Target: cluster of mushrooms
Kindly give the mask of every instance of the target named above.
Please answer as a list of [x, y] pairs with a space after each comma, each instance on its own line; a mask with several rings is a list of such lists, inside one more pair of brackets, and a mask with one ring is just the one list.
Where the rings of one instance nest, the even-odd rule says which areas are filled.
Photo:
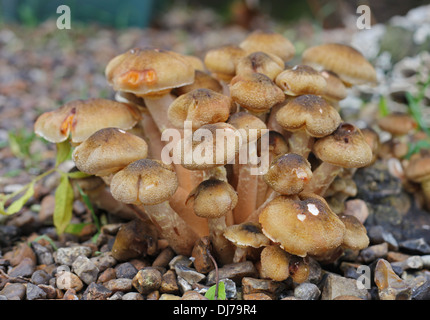
[[[70, 102], [56, 110], [42, 114], [35, 123], [35, 133], [56, 144], [68, 140], [74, 148], [72, 158], [78, 170], [93, 176], [96, 180], [85, 185], [86, 191], [96, 205], [129, 217], [137, 217], [147, 226], [154, 226], [158, 235], [178, 254], [193, 256], [197, 243], [206, 240], [212, 254], [221, 265], [248, 260], [254, 261], [258, 266], [262, 277], [282, 281], [291, 276], [297, 282], [306, 281], [309, 272], [308, 257], [321, 261], [334, 261], [346, 250], [360, 250], [367, 247], [369, 242], [364, 226], [356, 217], [332, 210], [327, 199], [336, 199], [341, 202], [348, 198], [347, 186], [357, 168], [368, 166], [376, 160], [372, 142], [356, 126], [341, 119], [338, 102], [346, 97], [348, 87], [376, 82], [376, 72], [370, 63], [356, 50], [346, 45], [325, 44], [312, 47], [303, 52], [301, 65], [290, 66], [288, 62], [296, 55], [294, 45], [280, 33], [255, 31], [238, 45], [229, 45], [209, 50], [203, 59], [170, 51], [151, 48], [136, 48], [112, 58], [104, 72], [108, 82], [116, 92], [115, 101], [97, 98]], [[162, 140], [164, 130], [174, 128], [184, 136], [184, 125], [187, 121], [192, 124], [192, 134], [204, 129], [214, 132], [219, 129], [240, 137], [229, 144], [212, 139], [194, 139], [192, 150], [211, 143], [214, 153], [223, 156], [210, 163], [187, 162], [183, 146], [183, 136], [173, 148], [180, 153], [179, 162], [162, 162], [162, 153], [169, 141]], [[255, 163], [238, 163], [238, 155], [252, 144], [257, 145], [256, 154], [263, 152], [259, 147], [263, 138], [267, 139], [270, 164], [263, 174], [252, 174]]]

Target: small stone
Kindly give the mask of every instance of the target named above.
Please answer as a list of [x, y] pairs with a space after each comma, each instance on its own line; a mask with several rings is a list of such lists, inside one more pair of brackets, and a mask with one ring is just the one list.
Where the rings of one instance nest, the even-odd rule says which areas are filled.
[[48, 284], [50, 279], [53, 277], [46, 272], [47, 271], [41, 270], [37, 270], [32, 274], [31, 278], [31, 282], [36, 285], [43, 284]]
[[117, 260], [114, 258], [110, 252], [106, 252], [98, 256], [90, 258], [91, 261], [96, 265], [100, 272], [102, 272], [109, 268], [113, 267], [117, 264]]
[[34, 241], [31, 245], [36, 255], [37, 259], [37, 263], [40, 264], [49, 265], [54, 263], [54, 259], [51, 251], [46, 247]]
[[269, 279], [259, 279], [248, 277], [243, 277], [242, 282], [242, 290], [243, 294], [262, 293], [269, 295], [271, 298], [275, 298], [286, 286], [281, 282], [274, 281]]
[[38, 286], [46, 293], [46, 299], [53, 299], [57, 298], [57, 289], [50, 285], [39, 284]]
[[159, 300], [181, 300], [181, 297], [176, 295], [164, 293], [160, 296]]
[[390, 262], [390, 263], [395, 262], [400, 262], [404, 261], [411, 256], [400, 252], [393, 251], [389, 251], [387, 254], [386, 260]]
[[141, 294], [137, 292], [131, 292], [127, 293], [122, 296], [122, 300], [145, 300], [142, 294]]
[[83, 287], [83, 283], [79, 277], [75, 274], [71, 272], [67, 271], [62, 271], [57, 274], [56, 281], [57, 288], [64, 290], [72, 289], [77, 292], [79, 292]]
[[262, 293], [251, 293], [247, 294], [243, 294], [243, 300], [273, 300], [269, 295]]
[[116, 277], [119, 278], [126, 278], [133, 279], [137, 273], [138, 271], [130, 262], [127, 262], [119, 264], [115, 267]]
[[132, 279], [125, 278], [122, 278], [118, 279], [114, 279], [110, 280], [104, 284], [105, 287], [113, 292], [121, 291], [122, 292], [126, 292], [131, 291], [133, 287], [132, 283]]
[[9, 277], [31, 277], [35, 270], [35, 264], [33, 259], [26, 257], [17, 265], [8, 272]]
[[[228, 278], [232, 280], [238, 284], [242, 281], [243, 277], [252, 277], [257, 278], [258, 274], [257, 270], [254, 265], [251, 261], [242, 262], [224, 265], [223, 267], [219, 268], [219, 280], [223, 279]], [[212, 285], [216, 283], [216, 277], [215, 270], [212, 270], [207, 277], [207, 285]]]
[[46, 292], [41, 288], [38, 286], [31, 283], [27, 283], [26, 294], [26, 299], [29, 300], [45, 299], [47, 296]]
[[362, 250], [361, 249], [360, 255], [359, 255], [362, 261], [366, 264], [378, 259], [379, 258], [383, 258], [387, 256], [388, 250], [388, 244], [384, 242], [384, 243], [379, 244], [370, 246]]
[[182, 255], [176, 255], [169, 263], [170, 270], [171, 269], [175, 269], [175, 265], [178, 264], [180, 264], [187, 267], [192, 267], [190, 266], [194, 263], [193, 262], [189, 257]]
[[342, 296], [338, 296], [332, 300], [365, 300], [363, 299], [355, 296], [347, 295], [340, 295]]
[[237, 290], [236, 283], [230, 279], [226, 278], [221, 281], [224, 282], [224, 283], [226, 295], [226, 299], [236, 299], [237, 295]]
[[369, 210], [367, 205], [366, 202], [361, 199], [353, 199], [345, 202], [345, 209], [343, 213], [342, 214], [355, 216], [363, 225], [369, 215]]
[[78, 296], [76, 294], [76, 290], [75, 290], [71, 288], [67, 289], [62, 298], [64, 300], [79, 300]]
[[196, 270], [201, 273], [205, 274], [209, 272], [215, 268], [213, 263], [208, 253], [211, 252], [212, 246], [208, 236], [198, 239], [198, 240], [193, 248], [192, 252], [192, 256], [194, 259], [193, 263]]
[[368, 291], [364, 288], [360, 289], [357, 285], [357, 281], [354, 279], [346, 278], [335, 274], [329, 273], [326, 277], [322, 290], [321, 295], [321, 300], [332, 300], [338, 296], [349, 295], [356, 296], [367, 301], [368, 297]]
[[306, 282], [297, 286], [294, 290], [294, 296], [299, 299], [306, 300], [317, 300], [319, 297], [321, 293], [318, 287], [314, 284], [307, 282]]
[[54, 259], [57, 264], [67, 265], [68, 266], [72, 266], [72, 265], [76, 258], [82, 255], [87, 257], [91, 257], [92, 252], [91, 248], [87, 246], [75, 246], [73, 247], [69, 247], [59, 248], [54, 254]]
[[96, 284], [94, 282], [90, 284], [84, 292], [82, 298], [84, 300], [106, 300], [112, 295], [112, 291], [108, 289], [104, 286], [100, 284]]
[[[129, 262], [133, 265], [136, 270], [136, 274], [137, 272], [137, 271], [144, 268], [152, 266], [151, 265], [151, 264], [148, 260], [144, 259], [131, 259]], [[160, 270], [165, 268], [161, 267], [156, 266], [154, 267], [161, 269]]]
[[112, 296], [107, 299], [108, 300], [122, 300], [122, 298], [124, 294], [123, 292], [118, 291], [116, 292], [112, 295]]
[[159, 300], [160, 294], [158, 290], [151, 292], [146, 296], [146, 300]]
[[0, 292], [0, 295], [4, 296], [9, 300], [17, 300], [15, 299], [21, 300], [25, 297], [26, 291], [26, 286], [20, 283], [7, 283], [4, 287]]
[[427, 280], [426, 282], [417, 288], [416, 288], [412, 294], [412, 300], [430, 300], [430, 280]]
[[33, 263], [35, 265], [37, 261], [36, 256], [33, 250], [28, 246], [26, 242], [21, 242], [11, 251], [7, 252], [4, 256], [5, 259], [9, 260], [11, 266], [15, 267], [16, 266], [22, 262], [25, 258], [30, 259]]
[[11, 225], [6, 225], [0, 224], [0, 247], [4, 247], [4, 248], [12, 246], [13, 243], [18, 240], [21, 234], [21, 229], [15, 226]]
[[191, 290], [186, 292], [182, 295], [181, 300], [209, 300], [205, 296], [195, 291]]
[[160, 288], [162, 280], [162, 275], [157, 269], [152, 267], [149, 267], [144, 269], [138, 271], [138, 272], [132, 281], [133, 286], [136, 290], [142, 294], [147, 294], [152, 291], [157, 290]]
[[160, 287], [160, 292], [163, 293], [177, 293], [179, 290], [178, 284], [176, 278], [176, 274], [174, 270], [167, 270], [162, 276], [162, 281]]
[[397, 251], [398, 249], [398, 243], [392, 233], [386, 231], [382, 226], [376, 225], [377, 226], [372, 226], [368, 228], [368, 233], [367, 233], [371, 243], [376, 244], [384, 243], [385, 241], [388, 245], [388, 249], [390, 250]]
[[182, 293], [189, 291], [193, 289], [190, 283], [189, 284], [186, 280], [179, 276], [177, 276], [177, 280], [178, 286], [180, 290], [181, 294]]
[[422, 255], [430, 254], [430, 247], [428, 243], [423, 239], [425, 238], [421, 238], [417, 239], [413, 239], [404, 241], [400, 243], [399, 244], [399, 248], [404, 251], [408, 253]]
[[169, 263], [173, 258], [175, 256], [175, 252], [169, 247], [168, 247], [164, 249], [163, 249], [154, 261], [152, 265], [154, 267], [167, 267]]
[[109, 268], [100, 274], [97, 280], [98, 283], [104, 283], [110, 280], [115, 279], [116, 279], [116, 272], [114, 268]]
[[407, 300], [411, 299], [411, 288], [407, 285], [405, 281], [400, 278], [393, 270], [389, 262], [383, 259], [381, 259], [377, 262], [374, 273], [374, 279], [375, 283], [378, 288], [378, 293], [380, 300]]
[[88, 285], [89, 284], [96, 281], [98, 276], [99, 270], [95, 264], [88, 258], [85, 256], [78, 256], [75, 260], [72, 265], [73, 271], [76, 275], [78, 275], [81, 280]]
[[428, 269], [430, 268], [430, 255], [422, 255], [421, 258], [423, 262], [423, 268]]
[[176, 264], [175, 266], [175, 270], [176, 274], [185, 280], [191, 285], [198, 283], [207, 277], [203, 274], [198, 272], [194, 269], [189, 267], [187, 267], [181, 264]]

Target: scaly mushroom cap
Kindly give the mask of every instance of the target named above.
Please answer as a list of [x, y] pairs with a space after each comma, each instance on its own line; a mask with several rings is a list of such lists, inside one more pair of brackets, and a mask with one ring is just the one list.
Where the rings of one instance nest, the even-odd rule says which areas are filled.
[[285, 100], [285, 96], [281, 89], [271, 80], [266, 75], [259, 73], [249, 73], [235, 76], [230, 83], [230, 93], [231, 97], [237, 104], [251, 112], [258, 114], [267, 112], [275, 105], [284, 101]]
[[230, 97], [224, 95], [208, 89], [200, 88], [202, 89], [196, 89], [180, 96], [173, 101], [168, 110], [168, 117], [170, 122], [177, 128], [183, 128], [185, 121], [192, 121], [192, 130], [196, 130], [202, 126], [208, 124], [228, 121], [227, 120], [231, 112], [233, 103]]
[[303, 95], [289, 101], [286, 105], [279, 110], [276, 115], [276, 120], [285, 130], [295, 132], [293, 131], [304, 129], [310, 137], [323, 137], [329, 135], [338, 127], [341, 122], [341, 118], [337, 110], [320, 97], [315, 95]]
[[372, 161], [373, 157], [371, 148], [364, 138], [360, 130], [352, 124], [346, 123], [342, 123], [332, 134], [316, 141], [313, 147], [313, 153], [320, 159], [325, 162], [345, 168], [357, 168], [367, 166]]
[[260, 271], [262, 278], [269, 278], [275, 281], [282, 281], [286, 280], [289, 276], [289, 255], [283, 250], [277, 246], [271, 245], [264, 248], [261, 253], [261, 269]]
[[250, 142], [253, 142], [260, 138], [263, 130], [267, 128], [266, 124], [259, 118], [247, 112], [237, 112], [230, 116], [227, 122], [232, 125], [242, 133], [242, 141], [244, 145]]
[[226, 228], [224, 232], [224, 236], [238, 247], [249, 247], [258, 248], [269, 245], [270, 241], [262, 232], [261, 226], [259, 224], [252, 222], [243, 222], [243, 223], [232, 225]]
[[101, 176], [105, 176], [117, 172], [136, 160], [147, 158], [148, 147], [146, 142], [141, 138], [117, 128], [105, 128], [96, 132], [78, 146], [73, 150], [72, 158], [76, 166], [81, 172]]
[[170, 51], [155, 49], [140, 49], [136, 48], [128, 51], [113, 58], [108, 64], [105, 70], [106, 77], [110, 85], [112, 85], [114, 90], [119, 91], [131, 92], [140, 96], [153, 95], [162, 95], [177, 87], [190, 84], [194, 82], [195, 70], [188, 60], [178, 53]]
[[271, 32], [265, 32], [257, 30], [250, 34], [241, 42], [239, 46], [245, 50], [248, 54], [259, 51], [264, 51], [264, 52], [273, 54], [281, 58], [285, 62], [291, 60], [294, 56], [296, 52], [293, 44], [286, 38], [279, 33]]
[[173, 162], [180, 163], [185, 168], [189, 170], [204, 170], [225, 165], [234, 159], [239, 150], [242, 145], [242, 138], [240, 133], [236, 128], [229, 124], [221, 122], [222, 123], [209, 124], [205, 125], [194, 131], [192, 139], [182, 139], [176, 143], [173, 149]]
[[128, 130], [134, 127], [141, 118], [138, 108], [131, 105], [110, 100], [97, 98], [98, 99], [76, 100], [69, 102], [57, 109], [49, 112], [46, 112], [39, 116], [35, 123], [34, 128], [35, 133], [50, 142], [57, 143], [65, 141], [70, 137], [71, 142], [75, 144], [79, 144], [95, 132], [103, 128], [110, 127], [116, 127], [124, 130]]
[[273, 81], [275, 80], [276, 76], [284, 70], [284, 63], [282, 59], [277, 56], [272, 54], [259, 51], [260, 52], [254, 52], [247, 56], [240, 59], [238, 62], [236, 69], [236, 74], [256, 73], [260, 73], [265, 75]]
[[339, 101], [345, 99], [347, 96], [347, 89], [346, 87], [340, 78], [334, 73], [330, 71], [324, 70], [320, 72], [322, 77], [323, 76], [326, 82], [326, 86], [322, 93], [322, 96], [326, 99], [330, 101]]
[[217, 79], [228, 82], [233, 78], [236, 72], [236, 66], [238, 62], [242, 57], [246, 56], [246, 52], [241, 48], [235, 45], [227, 45], [216, 48], [208, 50], [204, 58], [204, 62], [206, 67]]
[[311, 47], [305, 50], [302, 55], [302, 63], [313, 67], [319, 71], [324, 70], [328, 70], [337, 74], [342, 81], [348, 85], [359, 85], [368, 83], [373, 84], [377, 82], [376, 72], [373, 67], [360, 52], [350, 46], [341, 44], [329, 43]]
[[218, 93], [223, 93], [223, 88], [220, 82], [215, 78], [205, 72], [199, 70], [195, 70], [195, 79], [193, 83], [188, 85], [182, 86], [173, 90], [173, 93], [178, 96], [180, 96], [191, 91], [202, 88], [209, 89]]
[[428, 179], [430, 179], [430, 157], [425, 155], [424, 156], [420, 155], [416, 155], [418, 156], [411, 157], [411, 159], [405, 169], [405, 174], [408, 179], [414, 182], [420, 183]]
[[408, 134], [417, 129], [417, 123], [410, 115], [402, 113], [392, 113], [378, 120], [377, 124], [381, 129], [390, 133], [393, 135], [404, 135]]
[[292, 96], [297, 96], [307, 94], [322, 95], [327, 85], [325, 78], [318, 72], [309, 66], [303, 65], [297, 65], [292, 68], [285, 70], [278, 75], [275, 80], [276, 84], [284, 91], [285, 95]]
[[112, 178], [110, 187], [112, 195], [115, 199], [124, 203], [131, 204], [155, 205], [167, 201], [176, 191], [178, 187], [178, 181], [173, 166], [165, 164], [159, 161], [148, 159], [142, 159], [134, 162], [118, 172]]
[[367, 248], [369, 244], [369, 239], [367, 235], [367, 231], [363, 224], [354, 216], [350, 215], [342, 215], [338, 217], [344, 223], [345, 227], [345, 235], [343, 241], [342, 246], [354, 250], [361, 250]]
[[262, 211], [259, 217], [259, 221], [263, 229], [263, 233], [274, 242], [280, 244], [281, 248], [290, 253], [303, 257], [307, 255], [313, 255], [318, 256], [338, 247], [342, 244], [345, 231], [345, 227], [341, 220], [332, 212], [327, 203], [323, 198], [313, 194], [305, 194], [301, 194], [292, 196], [280, 196], [271, 201]]
[[274, 159], [271, 164], [267, 172], [263, 177], [264, 181], [274, 190], [280, 194], [287, 195], [297, 194], [303, 191], [306, 185], [308, 184], [312, 177], [311, 166], [307, 159], [297, 154], [292, 153], [288, 153]]
[[203, 218], [219, 218], [226, 215], [229, 211], [233, 210], [237, 203], [238, 197], [233, 187], [225, 181], [211, 178], [202, 182], [191, 192], [186, 201], [187, 202], [192, 198], [194, 202], [193, 208], [196, 215]]
[[205, 72], [206, 70], [203, 60], [196, 56], [190, 55], [183, 55], [183, 58], [191, 64], [195, 71]]

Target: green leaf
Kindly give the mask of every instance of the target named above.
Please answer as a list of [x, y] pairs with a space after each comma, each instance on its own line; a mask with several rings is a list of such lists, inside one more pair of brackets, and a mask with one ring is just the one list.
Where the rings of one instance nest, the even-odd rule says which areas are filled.
[[80, 171], [76, 171], [72, 172], [69, 172], [67, 173], [69, 178], [74, 179], [80, 179], [89, 177], [92, 176], [88, 174]]
[[70, 222], [72, 216], [73, 202], [74, 198], [74, 194], [72, 186], [66, 173], [62, 173], [60, 181], [55, 193], [55, 207], [54, 212], [53, 221], [58, 233], [61, 234], [63, 233]]
[[379, 105], [379, 111], [381, 116], [383, 117], [387, 116], [390, 112], [388, 107], [386, 98], [383, 96], [381, 96], [379, 102], [378, 107]]
[[20, 211], [25, 204], [34, 194], [34, 182], [33, 182], [28, 185], [27, 190], [20, 198], [16, 200], [11, 204], [9, 206], [5, 211], [4, 213], [7, 215], [11, 215], [16, 213]]
[[[226, 295], [224, 282], [222, 281], [221, 280], [218, 284], [218, 295], [217, 299], [220, 300], [226, 300]], [[205, 297], [209, 299], [210, 300], [215, 300], [215, 298], [216, 284], [209, 288], [205, 294]]]
[[55, 244], [54, 242], [49, 236], [45, 235], [40, 235], [30, 242], [28, 242], [28, 245], [31, 245], [31, 242], [36, 242], [40, 240], [41, 239], [43, 239], [49, 242], [54, 250], [57, 251], [58, 249], [58, 248]]
[[67, 139], [66, 141], [59, 143], [56, 144], [57, 148], [56, 161], [56, 166], [69, 159], [71, 155], [71, 145], [69, 141]]

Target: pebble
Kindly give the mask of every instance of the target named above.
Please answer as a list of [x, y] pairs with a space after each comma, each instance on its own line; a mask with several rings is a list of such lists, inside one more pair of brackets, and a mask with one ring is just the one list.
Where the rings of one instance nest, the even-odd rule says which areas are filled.
[[380, 300], [407, 300], [411, 299], [411, 289], [404, 280], [403, 280], [396, 274], [388, 261], [383, 259], [379, 259], [377, 263], [374, 273], [374, 280], [378, 288], [378, 294]]
[[400, 242], [399, 244], [399, 248], [404, 251], [408, 253], [423, 255], [425, 255], [430, 254], [430, 247], [428, 243], [422, 238], [417, 238], [419, 239], [412, 239]]
[[175, 271], [178, 276], [182, 278], [186, 281], [192, 286], [192, 285], [200, 282], [206, 278], [207, 277], [203, 274], [198, 272], [194, 269], [183, 265], [181, 264], [176, 264], [175, 267]]
[[99, 270], [95, 264], [88, 257], [81, 255], [74, 260], [74, 261], [72, 265], [72, 269], [75, 274], [86, 284], [88, 285], [97, 280], [97, 275], [98, 277]]
[[106, 300], [111, 296], [113, 292], [104, 286], [100, 284], [94, 282], [90, 284], [89, 284], [82, 296], [83, 301], [84, 300]]
[[412, 300], [430, 300], [430, 280], [427, 280], [426, 282], [414, 290], [411, 297]]
[[186, 292], [182, 295], [182, 296], [180, 300], [209, 300], [205, 296], [195, 291], [191, 290]]
[[142, 294], [141, 294], [137, 292], [128, 292], [122, 296], [122, 300], [145, 300]]
[[273, 300], [270, 296], [264, 293], [251, 293], [247, 294], [243, 294], [243, 300]]
[[27, 283], [26, 294], [26, 299], [29, 300], [45, 299], [47, 297], [47, 293], [41, 288], [38, 286], [31, 283]]
[[325, 281], [323, 287], [321, 291], [321, 300], [332, 300], [339, 296], [346, 295], [350, 295], [358, 297], [365, 300], [369, 298], [367, 289], [363, 288], [363, 289], [358, 288], [357, 283], [355, 279], [346, 278], [335, 274], [330, 273], [326, 275]]
[[31, 282], [36, 285], [44, 284], [48, 284], [50, 279], [53, 277], [46, 272], [47, 271], [41, 270], [36, 270], [31, 276]]
[[211, 245], [209, 237], [203, 237], [198, 240], [193, 248], [192, 252], [192, 256], [194, 259], [194, 266], [198, 272], [205, 274], [214, 269], [214, 264], [209, 256], [208, 252], [211, 252]]
[[132, 279], [125, 278], [121, 278], [119, 279], [114, 279], [110, 280], [105, 283], [104, 284], [105, 287], [113, 292], [121, 291], [122, 292], [126, 292], [131, 291], [133, 287], [132, 283]]
[[[219, 274], [219, 280], [223, 279], [228, 278], [234, 281], [235, 283], [240, 284], [240, 283], [244, 277], [252, 277], [257, 278], [258, 274], [257, 270], [254, 265], [251, 261], [246, 261], [244, 262], [234, 263], [225, 265], [218, 270]], [[208, 273], [206, 285], [212, 285], [216, 283], [216, 277], [215, 270], [213, 270]]]
[[87, 257], [91, 257], [92, 252], [91, 248], [87, 246], [74, 246], [72, 247], [63, 247], [58, 249], [54, 254], [54, 259], [57, 264], [72, 266], [72, 265], [76, 258], [82, 255]]
[[105, 252], [107, 253], [102, 253], [102, 254], [95, 257], [90, 258], [90, 259], [96, 266], [99, 270], [101, 272], [102, 272], [109, 268], [113, 267], [117, 264], [117, 260], [112, 256], [110, 252]]
[[353, 199], [345, 202], [345, 209], [343, 213], [343, 214], [348, 215], [352, 215], [356, 217], [363, 225], [369, 215], [369, 210], [367, 206], [366, 202], [361, 199]]
[[377, 225], [375, 226], [370, 226], [367, 230], [367, 232], [370, 242], [374, 244], [380, 244], [386, 242], [388, 245], [388, 249], [390, 250], [397, 251], [398, 249], [398, 243], [393, 234], [385, 230], [382, 226]]
[[49, 265], [55, 262], [54, 261], [54, 260], [52, 252], [46, 247], [36, 242], [32, 242], [31, 246], [33, 250], [36, 255], [38, 264]]
[[168, 266], [170, 261], [172, 260], [175, 255], [175, 253], [170, 247], [166, 247], [168, 248], [163, 249], [160, 253], [156, 258], [152, 264], [153, 267], [166, 267]]
[[299, 299], [304, 300], [317, 300], [319, 297], [321, 293], [317, 285], [307, 282], [300, 284], [294, 289], [294, 296]]
[[152, 291], [157, 290], [160, 288], [162, 281], [162, 276], [159, 270], [152, 267], [148, 267], [138, 271], [132, 281], [132, 284], [135, 289], [142, 294], [147, 294]]
[[385, 258], [388, 253], [388, 244], [385, 242], [380, 244], [372, 245], [362, 250], [361, 251], [359, 256], [361, 260], [365, 263], [369, 263], [379, 258]]
[[57, 290], [60, 291], [60, 290], [55, 288], [54, 286], [42, 284], [37, 285], [46, 293], [46, 299], [53, 299], [57, 298]]
[[98, 283], [103, 283], [113, 279], [116, 279], [116, 271], [113, 267], [107, 269], [101, 273], [100, 274], [97, 280]]
[[24, 284], [18, 283], [7, 283], [4, 287], [0, 292], [0, 296], [4, 296], [9, 300], [20, 300], [24, 299], [26, 292], [26, 288]]
[[180, 296], [171, 294], [166, 294], [167, 293], [160, 295], [159, 301], [160, 300], [181, 300], [181, 297]]
[[243, 277], [242, 282], [242, 293], [244, 294], [263, 293], [269, 296], [274, 300], [285, 287], [284, 283], [266, 279], [260, 279], [249, 277]]
[[29, 278], [34, 273], [36, 265], [35, 264], [33, 259], [29, 258], [24, 258], [21, 262], [9, 271], [8, 274], [11, 277], [27, 277]]
[[134, 265], [132, 263], [128, 262], [118, 264], [115, 268], [115, 273], [117, 278], [126, 278], [133, 279], [137, 273], [138, 271]]
[[160, 287], [160, 292], [163, 293], [169, 293], [173, 294], [178, 292], [179, 290], [176, 274], [174, 270], [168, 270], [162, 275], [162, 279]]
[[37, 261], [36, 256], [34, 252], [28, 244], [24, 242], [22, 242], [15, 246], [13, 250], [6, 253], [4, 256], [5, 259], [9, 260], [11, 266], [15, 267], [19, 264], [26, 258], [30, 259], [33, 263], [35, 265]]
[[81, 279], [75, 274], [69, 271], [62, 271], [57, 274], [56, 281], [56, 287], [62, 290], [67, 290], [72, 289], [78, 292], [83, 289], [84, 284], [83, 283]]

